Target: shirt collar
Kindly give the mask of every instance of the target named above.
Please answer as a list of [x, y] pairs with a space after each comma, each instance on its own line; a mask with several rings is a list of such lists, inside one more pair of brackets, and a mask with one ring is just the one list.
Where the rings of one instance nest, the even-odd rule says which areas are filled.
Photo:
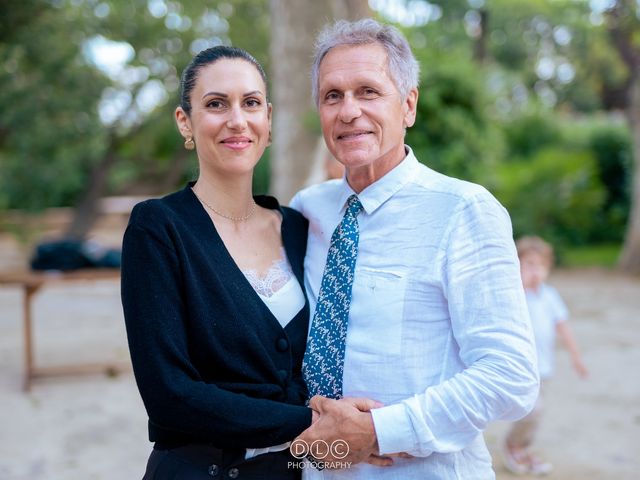
[[[405, 145], [405, 149], [407, 153], [404, 159], [395, 167], [381, 178], [376, 181], [367, 187], [357, 195], [363, 206], [364, 211], [369, 215], [373, 213], [415, 176], [414, 171], [418, 164], [418, 161], [409, 146]], [[338, 205], [341, 211], [344, 211], [348, 198], [355, 193], [348, 183], [345, 176], [342, 180], [341, 189], [338, 199]]]

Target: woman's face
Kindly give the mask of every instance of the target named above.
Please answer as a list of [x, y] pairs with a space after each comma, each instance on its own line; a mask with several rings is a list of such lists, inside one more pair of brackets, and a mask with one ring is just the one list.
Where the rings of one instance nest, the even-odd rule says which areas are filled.
[[192, 110], [189, 117], [179, 106], [176, 112], [176, 120], [183, 136], [192, 136], [195, 143], [201, 168], [222, 173], [246, 173], [252, 171], [269, 143], [269, 134], [271, 123], [271, 106], [267, 101], [265, 84], [260, 74], [253, 64], [242, 59], [221, 59], [200, 69], [190, 98]]

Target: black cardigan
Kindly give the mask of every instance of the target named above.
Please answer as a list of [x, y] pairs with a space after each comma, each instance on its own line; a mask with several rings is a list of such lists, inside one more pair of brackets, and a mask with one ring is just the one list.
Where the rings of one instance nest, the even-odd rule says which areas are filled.
[[[306, 341], [309, 313], [308, 303], [284, 329], [252, 288], [227, 251], [210, 218], [188, 186], [184, 189], [160, 199], [144, 201], [134, 207], [124, 238], [122, 256], [122, 279], [121, 292], [129, 346], [137, 384], [149, 417], [149, 439], [162, 445], [177, 446], [189, 443], [208, 443], [220, 448], [257, 448], [280, 444], [292, 439], [311, 424], [311, 410], [303, 406], [307, 394], [301, 374], [301, 365]], [[273, 197], [255, 197], [259, 205], [282, 213], [282, 240], [296, 279], [303, 285], [303, 261], [306, 249], [307, 221], [296, 211], [279, 205]]]

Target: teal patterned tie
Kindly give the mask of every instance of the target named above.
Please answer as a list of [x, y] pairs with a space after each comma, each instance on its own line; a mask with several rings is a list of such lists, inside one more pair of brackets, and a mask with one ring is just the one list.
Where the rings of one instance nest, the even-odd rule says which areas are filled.
[[359, 234], [357, 216], [363, 208], [357, 196], [353, 195], [348, 198], [346, 211], [342, 220], [333, 233], [331, 240], [317, 303], [311, 327], [303, 362], [303, 375], [311, 396], [318, 395], [336, 399], [342, 397], [343, 370], [345, 353], [345, 345], [355, 266], [358, 249]]

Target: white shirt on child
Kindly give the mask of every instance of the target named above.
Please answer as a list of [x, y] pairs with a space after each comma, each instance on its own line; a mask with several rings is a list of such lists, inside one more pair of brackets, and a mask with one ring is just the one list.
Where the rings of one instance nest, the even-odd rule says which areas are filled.
[[568, 319], [568, 309], [556, 289], [544, 283], [539, 286], [537, 291], [525, 289], [526, 299], [534, 334], [536, 345], [540, 378], [545, 379], [553, 376], [556, 329], [556, 325]]

